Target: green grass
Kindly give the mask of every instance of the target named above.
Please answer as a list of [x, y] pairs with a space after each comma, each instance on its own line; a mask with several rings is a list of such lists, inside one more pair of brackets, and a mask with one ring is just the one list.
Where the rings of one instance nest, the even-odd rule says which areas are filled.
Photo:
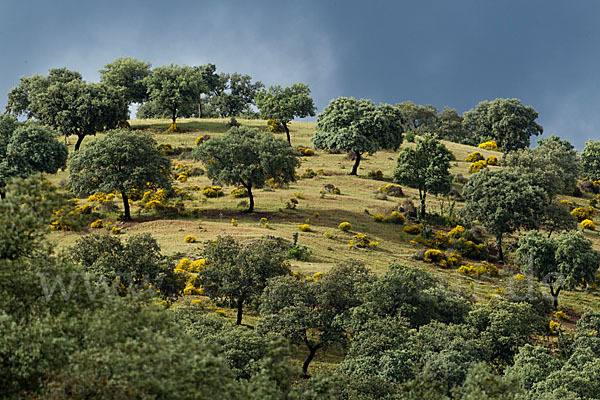
[[[389, 197], [385, 200], [375, 199], [375, 193], [379, 187], [390, 182], [396, 162], [397, 152], [381, 151], [364, 157], [361, 163], [358, 177], [348, 175], [353, 163], [345, 154], [331, 154], [317, 150], [314, 157], [302, 157], [302, 164], [298, 171], [300, 175], [307, 167], [316, 170], [323, 169], [326, 175], [308, 179], [302, 179], [285, 189], [255, 191], [256, 211], [252, 214], [244, 214], [239, 204], [241, 200], [228, 195], [232, 187], [224, 187], [225, 197], [203, 200], [199, 192], [190, 192], [193, 198], [185, 204], [187, 210], [198, 209], [200, 218], [162, 218], [148, 214], [139, 214], [139, 206], [132, 206], [134, 221], [121, 224], [125, 236], [148, 231], [157, 239], [163, 251], [169, 254], [199, 255], [204, 241], [213, 239], [220, 235], [231, 235], [240, 240], [247, 240], [265, 235], [271, 235], [291, 240], [294, 233], [299, 233], [299, 244], [308, 247], [312, 253], [308, 262], [291, 261], [295, 269], [308, 273], [325, 272], [338, 262], [353, 260], [363, 262], [378, 274], [384, 273], [390, 263], [407, 263], [423, 266], [452, 285], [471, 291], [480, 300], [485, 299], [513, 275], [511, 271], [502, 271], [499, 278], [473, 279], [462, 276], [452, 270], [445, 270], [414, 260], [413, 256], [417, 249], [409, 243], [413, 236], [403, 233], [401, 225], [373, 222], [373, 214], [389, 215], [403, 200], [411, 199], [417, 204], [418, 194], [415, 189], [403, 187], [405, 198]], [[170, 120], [131, 120], [131, 128], [150, 132], [158, 143], [170, 144], [176, 147], [195, 147], [195, 139], [201, 135], [219, 136], [228, 130], [228, 119], [180, 119], [177, 124], [183, 129], [179, 134], [166, 132]], [[598, 292], [571, 291], [561, 293], [561, 303], [574, 313], [580, 314], [586, 305], [598, 309]], [[500, 159], [501, 153], [448, 142], [444, 142], [457, 158], [452, 163], [452, 173], [467, 176], [469, 164], [463, 160], [475, 150], [487, 157], [494, 154]], [[312, 146], [310, 140], [315, 128], [313, 122], [292, 122], [290, 127], [293, 146]], [[363, 233], [372, 240], [380, 243], [376, 249], [350, 249], [347, 244], [357, 232]], [[79, 236], [88, 232], [55, 232], [50, 235], [60, 249], [73, 245]], [[194, 185], [204, 186], [212, 183], [204, 176], [191, 178], [178, 186], [184, 189]], [[324, 184], [333, 184], [341, 190], [341, 195], [327, 194], [323, 197], [320, 192]], [[430, 195], [427, 202], [428, 212], [440, 212], [441, 201]], [[238, 120], [244, 126], [266, 127], [265, 120]], [[384, 181], [368, 179], [368, 171], [380, 169], [384, 175]], [[589, 231], [586, 236], [592, 240], [595, 248], [600, 250], [600, 235]], [[62, 171], [49, 178], [58, 184], [67, 178], [67, 171]], [[351, 232], [342, 232], [336, 228], [343, 220], [352, 223]], [[194, 160], [174, 157], [173, 162], [200, 166]], [[297, 209], [286, 209], [287, 200], [295, 197], [299, 201]], [[309, 223], [313, 232], [298, 232], [298, 224]], [[184, 243], [184, 236], [194, 234], [199, 243]], [[565, 197], [579, 205], [587, 205], [587, 199]], [[262, 216], [269, 220], [269, 230], [260, 223]], [[231, 226], [231, 218], [238, 219], [238, 227]], [[506, 239], [507, 246], [516, 239], [514, 235]], [[323, 235], [332, 231], [335, 237], [328, 239]], [[447, 231], [452, 227], [433, 227]], [[85, 138], [84, 146], [94, 138]], [[116, 212], [107, 216], [109, 220], [115, 217]], [[403, 146], [415, 146], [411, 142]]]

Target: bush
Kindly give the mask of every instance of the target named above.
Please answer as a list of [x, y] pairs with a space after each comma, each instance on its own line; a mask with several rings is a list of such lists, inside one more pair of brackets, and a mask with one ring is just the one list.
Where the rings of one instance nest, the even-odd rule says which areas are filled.
[[368, 172], [368, 177], [375, 180], [383, 180], [384, 178], [383, 172], [380, 170], [372, 170]]
[[305, 179], [309, 179], [313, 178], [317, 176], [317, 173], [313, 170], [310, 168], [308, 168], [302, 173], [301, 178]]
[[486, 161], [487, 165], [490, 165], [494, 166], [498, 165], [498, 160], [496, 156], [491, 155], [491, 156], [488, 157]]
[[188, 235], [184, 238], [184, 242], [187, 243], [194, 243], [196, 242], [196, 238], [192, 235]]
[[206, 186], [202, 188], [202, 195], [203, 195], [208, 198], [215, 198], [219, 197], [224, 196], [224, 193], [221, 186]]
[[424, 254], [424, 258], [423, 260], [428, 263], [438, 263], [446, 259], [445, 255], [442, 251], [435, 249], [428, 249]]
[[324, 237], [328, 239], [333, 239], [334, 237], [334, 233], [330, 231], [328, 231], [323, 234]]
[[415, 134], [411, 131], [409, 131], [404, 134], [404, 136], [405, 140], [410, 143], [414, 143], [415, 139]]
[[484, 156], [481, 153], [477, 152], [473, 152], [466, 157], [465, 161], [473, 163], [478, 161], [485, 160]]
[[579, 222], [590, 219], [590, 217], [589, 210], [583, 207], [577, 207], [571, 211], [571, 215], [575, 216]]
[[97, 220], [91, 223], [90, 227], [94, 229], [102, 228], [103, 227], [103, 223], [102, 219], [97, 219]]
[[395, 184], [388, 184], [378, 188], [378, 192], [381, 193], [394, 197], [399, 197], [403, 196], [402, 186]]
[[340, 189], [335, 186], [336, 185], [330, 184], [325, 184], [322, 190], [321, 190], [323, 194], [324, 192], [333, 194], [340, 195], [341, 193]]
[[419, 226], [417, 225], [409, 225], [404, 227], [404, 232], [414, 235], [415, 235], [419, 234], [421, 230]]
[[377, 222], [383, 222], [385, 219], [386, 218], [382, 215], [374, 215], [373, 218], [374, 221]]
[[483, 149], [495, 151], [500, 151], [497, 144], [495, 140], [489, 140], [491, 141], [484, 142], [478, 145], [478, 147]]
[[487, 169], [487, 164], [485, 160], [482, 160], [474, 162], [469, 166], [469, 172], [472, 173], [476, 173], [484, 169]]
[[117, 227], [112, 227], [111, 232], [113, 234], [118, 235], [122, 233], [122, 229]]
[[301, 146], [299, 146], [298, 145], [297, 150], [302, 156], [312, 156], [315, 154], [313, 149]]
[[313, 231], [310, 226], [309, 224], [301, 224], [297, 226], [299, 231], [306, 232], [311, 232]]
[[343, 222], [338, 225], [338, 229], [345, 232], [348, 231], [350, 231], [352, 228], [352, 226], [350, 222]]
[[181, 130], [181, 128], [174, 122], [170, 124], [167, 130], [169, 132], [180, 132]]
[[273, 119], [268, 119], [267, 122], [268, 130], [273, 133], [281, 133], [285, 132], [283, 125], [279, 122]]
[[375, 242], [368, 239], [365, 235], [361, 233], [357, 233], [349, 243], [348, 246], [351, 248], [364, 248], [375, 247], [379, 245], [379, 242]]
[[289, 249], [287, 254], [288, 258], [292, 258], [301, 261], [308, 261], [310, 256], [310, 251], [306, 246], [302, 246], [296, 245]]
[[242, 187], [241, 185], [236, 188], [235, 188], [230, 191], [230, 195], [235, 198], [241, 198], [248, 197], [248, 193], [247, 189], [243, 186]]
[[581, 222], [581, 228], [585, 230], [585, 229], [594, 231], [595, 229], [595, 225], [592, 219], [586, 219]]

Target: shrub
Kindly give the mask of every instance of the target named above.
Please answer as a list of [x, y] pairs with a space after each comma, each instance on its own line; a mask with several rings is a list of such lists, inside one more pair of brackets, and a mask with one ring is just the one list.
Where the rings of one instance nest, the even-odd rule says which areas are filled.
[[343, 222], [338, 225], [338, 229], [345, 232], [348, 231], [350, 231], [352, 228], [352, 226], [350, 222]]
[[397, 224], [402, 224], [406, 223], [406, 218], [401, 214], [397, 211], [392, 211], [391, 215], [385, 219], [385, 223], [386, 222]]
[[564, 199], [566, 200], [560, 200], [560, 204], [569, 207], [571, 209], [575, 208], [574, 203], [572, 201]]
[[568, 320], [568, 318], [567, 314], [563, 311], [558, 311], [553, 315], [559, 320]]
[[399, 197], [403, 196], [402, 186], [395, 184], [388, 184], [378, 188], [378, 192], [381, 193], [394, 197]]
[[488, 157], [486, 161], [487, 165], [491, 165], [493, 166], [498, 165], [498, 160], [496, 156], [491, 155], [491, 156]]
[[312, 156], [315, 154], [313, 149], [307, 147], [299, 146], [298, 145], [297, 150], [302, 156]]
[[548, 327], [551, 334], [555, 334], [557, 333], [559, 328], [560, 328], [560, 323], [559, 323], [555, 321], [551, 320], [549, 321], [549, 325]]
[[158, 147], [161, 152], [165, 155], [169, 156], [170, 155], [174, 155], [174, 150], [172, 145], [170, 144], [160, 144]]
[[309, 179], [313, 178], [317, 176], [317, 174], [313, 169], [309, 168], [308, 168], [302, 173], [301, 178], [305, 179]]
[[267, 122], [268, 130], [273, 133], [281, 133], [285, 132], [283, 125], [279, 122], [273, 119], [268, 119]]
[[585, 229], [594, 231], [595, 229], [595, 225], [592, 219], [586, 219], [581, 222], [581, 228], [585, 230]]
[[456, 239], [460, 238], [465, 231], [466, 230], [463, 226], [459, 225], [456, 226], [456, 227], [449, 231], [447, 235], [449, 238]]
[[473, 152], [466, 157], [465, 161], [473, 163], [478, 161], [485, 160], [484, 156], [479, 152]]
[[571, 211], [571, 215], [575, 216], [578, 220], [580, 223], [584, 220], [589, 220], [590, 218], [589, 210], [583, 207], [577, 207]]
[[312, 232], [312, 230], [309, 224], [301, 224], [297, 226], [299, 231], [306, 232]]
[[410, 143], [414, 143], [415, 139], [415, 135], [414, 132], [410, 131], [409, 131], [404, 134], [404, 136], [405, 140]]
[[324, 237], [328, 239], [333, 239], [334, 237], [334, 233], [330, 231], [328, 231], [323, 234]]
[[442, 251], [435, 249], [428, 249], [424, 254], [424, 258], [423, 260], [428, 263], [438, 263], [446, 259], [445, 255]]
[[483, 149], [495, 151], [500, 151], [497, 144], [495, 140], [489, 140], [491, 141], [484, 142], [478, 145], [478, 147]]
[[302, 246], [296, 245], [289, 249], [287, 254], [288, 258], [292, 258], [297, 260], [300, 261], [308, 261], [310, 256], [310, 251], [306, 246]]
[[325, 184], [322, 190], [322, 191], [333, 194], [340, 195], [341, 193], [340, 189], [335, 186], [336, 185], [330, 184]]
[[222, 190], [222, 187], [218, 186], [207, 186], [202, 188], [202, 195], [203, 195], [208, 198], [215, 198], [219, 197], [224, 196], [224, 194]]
[[290, 198], [286, 203], [286, 208], [289, 209], [294, 209], [296, 208], [298, 204], [298, 200], [295, 198]]
[[167, 130], [169, 132], [180, 132], [181, 130], [181, 128], [174, 122], [170, 124]]
[[404, 227], [404, 232], [414, 235], [415, 235], [419, 234], [421, 230], [419, 226], [417, 225], [409, 225]]
[[90, 227], [94, 229], [102, 228], [103, 227], [103, 223], [102, 219], [98, 219], [91, 223]]
[[375, 180], [383, 180], [384, 178], [383, 172], [380, 170], [372, 170], [368, 172], [368, 177]]
[[374, 215], [373, 218], [374, 221], [377, 222], [383, 222], [385, 219], [384, 215]]
[[487, 164], [485, 160], [481, 160], [479, 161], [473, 162], [469, 167], [469, 172], [472, 173], [476, 173], [482, 170], [483, 169], [487, 169]]
[[235, 198], [241, 198], [248, 197], [248, 193], [247, 189], [243, 186], [242, 187], [241, 185], [236, 188], [235, 188], [230, 191], [230, 195]]
[[365, 235], [361, 233], [357, 233], [349, 243], [348, 246], [351, 248], [364, 248], [375, 247], [379, 245], [379, 243], [377, 242], [372, 241], [365, 236]]
[[184, 238], [184, 242], [187, 243], [194, 243], [196, 242], [196, 238], [192, 235], [188, 235]]
[[234, 218], [232, 218], [231, 222], [232, 226], [237, 227], [238, 225], [238, 220]]
[[206, 141], [210, 138], [209, 137], [208, 135], [202, 135], [196, 138], [195, 143], [197, 146]]
[[122, 229], [117, 227], [112, 227], [111, 232], [113, 234], [118, 235], [122, 233]]

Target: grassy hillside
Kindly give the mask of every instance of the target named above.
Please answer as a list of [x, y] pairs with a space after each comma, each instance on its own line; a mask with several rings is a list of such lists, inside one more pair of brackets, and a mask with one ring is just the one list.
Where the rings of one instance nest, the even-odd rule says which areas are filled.
[[[118, 211], [106, 212], [104, 220], [111, 220], [121, 227], [125, 236], [149, 231], [158, 241], [165, 253], [189, 256], [198, 255], [203, 241], [227, 234], [243, 240], [270, 235], [292, 240], [294, 233], [299, 233], [298, 243], [308, 247], [312, 253], [308, 262], [292, 261], [294, 268], [310, 274], [326, 271], [337, 262], [352, 259], [360, 260], [378, 273], [384, 272], [388, 264], [393, 262], [420, 265], [443, 277], [452, 284], [473, 292], [477, 298], [482, 299], [491, 294], [515, 273], [515, 269], [499, 265], [500, 277], [473, 279], [459, 274], [453, 269], [442, 269], [413, 259], [415, 252], [421, 248], [410, 243], [415, 237], [404, 232], [402, 225], [375, 223], [372, 216], [378, 214], [388, 215], [406, 199], [412, 199], [417, 205], [418, 193], [413, 188], [403, 187], [404, 198], [390, 197], [383, 201], [375, 197], [378, 188], [390, 182], [398, 153], [382, 151], [365, 157], [360, 166], [358, 177], [347, 175], [354, 163], [344, 154], [332, 154], [316, 151], [314, 156], [303, 157], [301, 166], [297, 172], [301, 175], [308, 168], [325, 173], [309, 179], [301, 179], [284, 189], [256, 190], [256, 211], [250, 215], [242, 213], [241, 200], [228, 195], [232, 187], [223, 187], [226, 197], [202, 199], [201, 192], [189, 190], [193, 185], [204, 186], [212, 184], [205, 176], [191, 177], [187, 182], [176, 184], [182, 189], [188, 190], [193, 199], [185, 201], [185, 210], [196, 210], [193, 217], [163, 217], [132, 207], [133, 222], [121, 223], [115, 221]], [[167, 133], [170, 120], [151, 120], [131, 121], [132, 128], [150, 132], [159, 144], [170, 144], [174, 147], [194, 147], [196, 138], [201, 135], [219, 136], [228, 130], [227, 119], [184, 119], [178, 122], [183, 131], [179, 133]], [[561, 303], [575, 320], [587, 305], [597, 309], [598, 292], [571, 291], [561, 294]], [[479, 150], [484, 156], [495, 155], [500, 158], [501, 154], [454, 143], [445, 142], [457, 159], [452, 164], [452, 173], [469, 177], [466, 155]], [[315, 128], [312, 122], [293, 122], [291, 126], [292, 145], [312, 147], [310, 140]], [[91, 231], [109, 233], [105, 230], [90, 230], [81, 232], [54, 232], [51, 237], [61, 249], [72, 245], [78, 237]], [[348, 243], [358, 231], [379, 244], [376, 249], [350, 249]], [[428, 212], [439, 213], [443, 205], [441, 199], [430, 196], [427, 203]], [[174, 156], [172, 162], [195, 166], [201, 165], [185, 156]], [[320, 195], [325, 184], [334, 184], [342, 193]], [[596, 249], [600, 250], [600, 238], [598, 233], [586, 232], [587, 237], [592, 240]], [[352, 230], [344, 233], [336, 228], [343, 220], [352, 223]], [[370, 170], [382, 170], [384, 181], [368, 178]], [[265, 126], [265, 122], [258, 120], [239, 120], [245, 126]], [[68, 173], [64, 171], [50, 178], [57, 183], [66, 179]], [[307, 223], [311, 226], [312, 232], [299, 232], [298, 225]], [[294, 197], [298, 202], [296, 209], [286, 208], [286, 203]], [[184, 243], [185, 235], [194, 235], [199, 243]], [[587, 205], [587, 199], [567, 198], [577, 204]], [[434, 226], [435, 230], [449, 231], [452, 226]], [[268, 228], [264, 228], [261, 218], [268, 218]], [[508, 249], [515, 239], [508, 237], [506, 243]], [[232, 219], [238, 219], [238, 226], [232, 226]], [[323, 235], [330, 231], [334, 237], [328, 238]], [[248, 314], [248, 323], [253, 319], [252, 314]], [[84, 144], [88, 143], [94, 138], [86, 138]], [[461, 204], [457, 203], [455, 209], [461, 208]], [[116, 200], [114, 205], [121, 206]]]

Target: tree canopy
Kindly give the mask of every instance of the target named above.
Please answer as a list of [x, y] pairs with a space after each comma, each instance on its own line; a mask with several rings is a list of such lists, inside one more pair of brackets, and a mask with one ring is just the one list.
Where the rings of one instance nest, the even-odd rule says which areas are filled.
[[260, 81], [252, 82], [252, 77], [249, 75], [244, 75], [237, 73], [231, 74], [221, 74], [219, 78], [220, 82], [213, 96], [211, 96], [210, 102], [218, 115], [223, 118], [235, 117], [243, 113], [252, 113], [251, 106], [254, 104], [256, 95], [264, 86]]
[[475, 108], [464, 113], [464, 123], [468, 130], [475, 133], [479, 138], [481, 142], [492, 139], [495, 140], [502, 151], [507, 152], [517, 149], [529, 147], [530, 141], [530, 137], [542, 134], [544, 129], [534, 121], [538, 118], [538, 113], [530, 106], [526, 106], [522, 105], [519, 99], [505, 99], [499, 98], [492, 101], [482, 101]]
[[356, 176], [362, 153], [368, 152], [373, 153], [380, 149], [397, 150], [403, 142], [402, 136], [404, 119], [400, 111], [396, 108], [389, 105], [375, 106], [370, 100], [339, 97], [331, 101], [327, 107], [317, 117], [317, 130], [312, 139], [315, 147], [332, 151], [353, 151], [356, 155], [355, 163], [350, 174]]
[[482, 171], [471, 176], [463, 188], [463, 195], [465, 199], [465, 206], [460, 210], [461, 214], [472, 221], [478, 221], [492, 234], [496, 237], [499, 259], [503, 261], [502, 242], [503, 234], [511, 233], [521, 228], [532, 229], [538, 227], [546, 205], [548, 196], [544, 189], [533, 182], [530, 176], [521, 174], [517, 171], [503, 169], [496, 171]]
[[21, 124], [12, 116], [5, 114], [0, 116], [0, 196], [4, 197], [4, 189], [9, 179], [16, 177], [24, 178], [36, 173], [46, 173], [53, 174], [66, 166], [68, 152], [66, 146], [56, 139], [56, 132], [50, 128], [42, 126], [32, 122]]
[[215, 242], [208, 242], [204, 250], [203, 255], [207, 265], [202, 268], [199, 274], [204, 293], [216, 301], [224, 298], [236, 304], [237, 312], [237, 325], [241, 324], [244, 305], [256, 301], [262, 293], [267, 284], [268, 279], [278, 276], [288, 275], [290, 271], [289, 267], [285, 262], [286, 254], [278, 241], [264, 238], [245, 245], [238, 243], [230, 236], [218, 237]]
[[257, 93], [255, 101], [260, 113], [260, 117], [264, 119], [273, 119], [283, 126], [287, 136], [287, 141], [291, 144], [290, 132], [288, 124], [295, 118], [302, 118], [315, 115], [315, 108], [313, 100], [310, 96], [310, 90], [308, 84], [301, 83], [297, 83], [289, 87], [283, 88], [279, 85], [270, 86], [268, 90], [263, 89]]
[[207, 176], [217, 183], [235, 185], [241, 185], [247, 190], [249, 198], [249, 207], [247, 212], [252, 212], [254, 208], [254, 200], [253, 189], [263, 187], [268, 179], [272, 178], [281, 183], [287, 183], [295, 181], [295, 168], [299, 166], [299, 161], [293, 149], [281, 139], [276, 138], [270, 133], [262, 133], [257, 130], [244, 127], [238, 128], [234, 127], [221, 137], [213, 138], [200, 144], [193, 154], [195, 158], [202, 161], [207, 171]]
[[589, 140], [587, 141], [583, 150], [581, 153], [581, 164], [584, 172], [588, 179], [592, 180], [596, 180], [600, 179], [600, 141]]
[[127, 119], [127, 106], [124, 93], [122, 88], [99, 83], [88, 83], [83, 81], [80, 74], [63, 68], [50, 70], [47, 78], [37, 74], [29, 78], [22, 77], [19, 86], [10, 90], [7, 111], [15, 115], [25, 115], [55, 129], [66, 136], [77, 135], [75, 150], [79, 150], [81, 143], [86, 136], [117, 127], [117, 123]]
[[397, 104], [396, 106], [400, 111], [405, 121], [405, 127], [407, 131], [412, 131], [416, 133], [420, 133], [433, 132], [437, 124], [437, 117], [438, 111], [433, 105], [417, 105], [410, 101]]
[[393, 178], [395, 182], [419, 189], [419, 197], [421, 202], [420, 213], [419, 212], [420, 219], [424, 219], [426, 214], [426, 197], [428, 193], [448, 193], [451, 188], [452, 175], [450, 173], [450, 162], [453, 158], [452, 154], [440, 140], [434, 134], [426, 134], [423, 138], [418, 141], [416, 147], [407, 147], [402, 149], [398, 157], [397, 166], [395, 170]]
[[151, 74], [151, 64], [148, 62], [129, 57], [115, 59], [112, 63], [107, 64], [99, 71], [102, 82], [108, 85], [124, 88], [124, 95], [127, 103], [142, 103], [147, 100], [147, 90], [144, 82], [144, 78]]
[[161, 154], [154, 139], [147, 134], [134, 132], [126, 130], [114, 130], [109, 132], [103, 137], [95, 140], [79, 152], [73, 155], [69, 162], [69, 182], [74, 193], [90, 193], [98, 191], [108, 193], [116, 191], [122, 196], [124, 208], [124, 218], [127, 220], [131, 219], [128, 195], [129, 191], [136, 189], [141, 190], [149, 187], [170, 188], [170, 182], [169, 178], [171, 163], [169, 158]]

